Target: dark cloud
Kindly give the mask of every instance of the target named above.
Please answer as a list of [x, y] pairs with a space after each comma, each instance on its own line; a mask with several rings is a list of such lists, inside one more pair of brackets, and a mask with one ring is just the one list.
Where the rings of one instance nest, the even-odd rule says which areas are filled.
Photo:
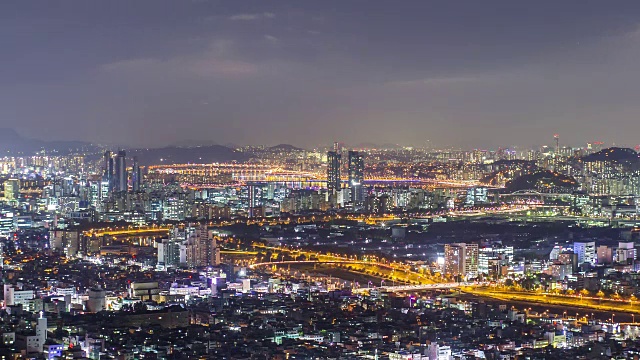
[[640, 82], [636, 64], [640, 49], [640, 4], [625, 0], [614, 4], [586, 1], [539, 1], [535, 2], [487, 1], [434, 2], [420, 1], [323, 1], [319, 2], [263, 1], [112, 1], [99, 3], [76, 1], [44, 2], [25, 0], [0, 3], [0, 127], [11, 127], [30, 136], [51, 139], [83, 139], [128, 145], [157, 146], [189, 139], [223, 143], [289, 143], [306, 146], [334, 141], [423, 144], [428, 141], [443, 146], [493, 147], [546, 142], [557, 131], [564, 142], [579, 143], [596, 139], [634, 146], [640, 126], [636, 96]]

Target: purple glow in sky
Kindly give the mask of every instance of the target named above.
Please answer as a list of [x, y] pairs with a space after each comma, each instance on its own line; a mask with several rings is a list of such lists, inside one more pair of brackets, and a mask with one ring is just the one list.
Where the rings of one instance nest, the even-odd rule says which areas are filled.
[[640, 143], [640, 72], [637, 67], [640, 56], [640, 4], [636, 1], [427, 1], [423, 0], [391, 1], [232, 1], [180, 0], [40, 1], [22, 0], [0, 2], [0, 127], [13, 128], [26, 136], [52, 140], [83, 140], [131, 146], [159, 146], [186, 141], [214, 143], [263, 144], [288, 143], [304, 147], [336, 141], [424, 145], [429, 140], [437, 146], [489, 147], [551, 143], [553, 134], [558, 133], [563, 144], [598, 140], [632, 146]]

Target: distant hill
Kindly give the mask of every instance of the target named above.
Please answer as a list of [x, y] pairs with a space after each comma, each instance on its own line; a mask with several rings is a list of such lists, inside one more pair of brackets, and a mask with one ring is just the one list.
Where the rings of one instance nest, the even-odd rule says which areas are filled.
[[510, 181], [506, 185], [506, 191], [513, 192], [523, 190], [535, 190], [544, 193], [569, 193], [574, 191], [578, 186], [577, 181], [572, 177], [547, 170], [541, 170], [536, 172], [517, 177]]
[[584, 162], [607, 161], [622, 163], [622, 162], [639, 163], [640, 161], [640, 156], [634, 149], [628, 148], [612, 147], [605, 149], [601, 150], [583, 157], [582, 159]]
[[13, 129], [7, 128], [0, 128], [0, 154], [25, 155], [31, 155], [44, 149], [48, 153], [62, 155], [82, 151], [97, 151], [99, 148], [91, 143], [79, 141], [49, 141], [27, 138], [21, 135]]
[[304, 149], [296, 147], [292, 145], [288, 144], [278, 144], [280, 145], [273, 146], [268, 149], [270, 151], [303, 151]]
[[539, 167], [533, 161], [521, 160], [510, 160], [502, 159], [490, 164], [485, 165], [486, 170], [492, 172], [480, 180], [482, 183], [495, 186], [502, 186], [506, 183], [518, 177], [539, 171]]
[[247, 155], [243, 153], [227, 147], [219, 145], [212, 145], [208, 146], [186, 147], [177, 147], [173, 146], [160, 148], [138, 149], [127, 150], [127, 157], [137, 156], [141, 165], [179, 164], [186, 163], [203, 164], [217, 162], [244, 161], [248, 159]]
[[167, 144], [167, 146], [176, 147], [189, 147], [208, 146], [217, 145], [219, 144], [214, 141], [210, 140], [204, 141], [193, 140], [187, 139], [188, 140], [183, 140], [172, 143], [171, 144]]

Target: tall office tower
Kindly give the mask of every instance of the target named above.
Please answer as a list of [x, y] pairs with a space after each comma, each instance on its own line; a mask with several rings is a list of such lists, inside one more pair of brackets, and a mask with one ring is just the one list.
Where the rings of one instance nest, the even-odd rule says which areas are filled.
[[104, 163], [103, 176], [108, 179], [110, 178], [110, 177], [113, 173], [113, 166], [112, 155], [111, 151], [106, 150], [104, 154]]
[[330, 196], [335, 196], [337, 192], [341, 187], [341, 178], [340, 174], [341, 160], [341, 154], [336, 151], [329, 151], [327, 155], [327, 185], [328, 191]]
[[102, 181], [108, 184], [107, 192], [103, 198], [106, 198], [107, 195], [114, 190], [115, 181], [114, 174], [114, 162], [113, 155], [111, 151], [107, 150], [104, 154], [104, 165]]
[[128, 177], [126, 165], [126, 152], [123, 150], [119, 150], [115, 160], [115, 182], [114, 191], [122, 191], [126, 192], [128, 189]]
[[596, 249], [595, 242], [574, 242], [574, 253], [577, 254], [578, 260], [578, 264], [589, 263], [592, 265], [596, 265]]
[[206, 225], [201, 225], [188, 233], [186, 244], [186, 256], [187, 264], [192, 267], [215, 266], [220, 265], [220, 254], [216, 240], [208, 230]]
[[136, 192], [140, 191], [142, 180], [141, 170], [139, 165], [138, 158], [134, 156], [133, 160], [132, 175], [132, 188], [133, 192]]
[[356, 151], [348, 151], [348, 165], [349, 183], [351, 200], [355, 208], [360, 207], [364, 204], [364, 193], [363, 189], [364, 175], [364, 158], [362, 154]]
[[115, 182], [116, 182], [115, 175], [115, 170], [114, 159], [111, 155], [108, 160], [108, 164], [107, 166], [108, 168], [106, 177], [109, 184], [109, 190], [110, 192], [114, 190]]
[[259, 189], [255, 184], [251, 183], [252, 184], [249, 184], [247, 188], [248, 208], [248, 215], [251, 219], [252, 218], [256, 215], [255, 212], [255, 208], [260, 205], [257, 204], [259, 204], [259, 200], [257, 196], [256, 197], [256, 193]]
[[477, 244], [457, 243], [445, 245], [445, 274], [455, 276], [459, 275], [466, 279], [473, 278], [478, 275], [478, 266], [479, 250]]

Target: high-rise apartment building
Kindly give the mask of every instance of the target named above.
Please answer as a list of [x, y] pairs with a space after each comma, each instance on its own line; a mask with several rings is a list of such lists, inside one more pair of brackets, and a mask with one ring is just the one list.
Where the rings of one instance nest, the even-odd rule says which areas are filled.
[[337, 151], [329, 151], [327, 155], [327, 185], [328, 191], [330, 196], [335, 196], [337, 192], [341, 187], [341, 176], [340, 172], [341, 162], [341, 154]]
[[182, 243], [173, 238], [168, 238], [166, 239], [162, 239], [158, 246], [157, 255], [158, 267], [175, 267], [181, 265], [181, 247], [183, 247]]
[[596, 249], [595, 242], [574, 242], [574, 249], [573, 247], [574, 252], [577, 256], [578, 264], [589, 263], [592, 265], [596, 265]]
[[209, 231], [206, 225], [202, 225], [187, 232], [186, 247], [186, 264], [192, 267], [215, 266], [220, 265], [220, 252], [217, 246], [217, 242], [216, 240]]
[[354, 151], [348, 151], [348, 165], [349, 185], [351, 201], [356, 208], [364, 206], [364, 190], [363, 186], [364, 178], [364, 157], [360, 152]]
[[478, 244], [454, 243], [454, 244], [445, 244], [445, 274], [455, 276], [461, 275], [462, 277], [467, 279], [476, 277], [478, 275], [479, 249]]
[[133, 159], [132, 173], [131, 178], [132, 176], [132, 190], [133, 192], [137, 192], [141, 190], [142, 177], [141, 170], [138, 159], [139, 158], [135, 157]]

